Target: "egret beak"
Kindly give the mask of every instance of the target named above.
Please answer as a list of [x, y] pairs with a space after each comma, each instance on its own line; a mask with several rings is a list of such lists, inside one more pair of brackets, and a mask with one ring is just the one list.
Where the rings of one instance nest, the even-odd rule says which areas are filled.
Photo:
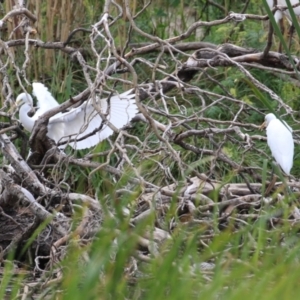
[[23, 100], [22, 99], [18, 99], [13, 103], [14, 107], [18, 107], [18, 108], [23, 104]]
[[22, 106], [24, 103], [28, 101], [30, 104], [30, 95], [26, 93], [22, 93], [24, 94], [20, 94], [17, 98], [15, 102], [15, 105], [18, 107]]
[[261, 129], [261, 131], [265, 129], [267, 126], [266, 127], [266, 122], [263, 122], [259, 128], [260, 131]]

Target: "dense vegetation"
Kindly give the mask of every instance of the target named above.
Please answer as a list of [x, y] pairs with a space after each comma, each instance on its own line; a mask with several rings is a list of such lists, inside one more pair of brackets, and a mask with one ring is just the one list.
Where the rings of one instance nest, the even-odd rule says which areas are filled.
[[[1, 122], [0, 219], [1, 271], [0, 298], [19, 299], [176, 299], [289, 299], [299, 292], [299, 188], [300, 169], [298, 140], [299, 124], [299, 27], [288, 50], [288, 33], [282, 35], [265, 1], [185, 0], [102, 1], [86, 0], [38, 1], [28, 0], [23, 8], [12, 1], [2, 3], [0, 72], [1, 100]], [[69, 147], [63, 153], [42, 133], [50, 116], [38, 123], [29, 135], [18, 122], [18, 109], [14, 105], [17, 95], [25, 90], [31, 92], [32, 81], [42, 81], [61, 104], [68, 100], [79, 103], [87, 99], [95, 87], [100, 95], [134, 89], [140, 112], [128, 126], [92, 149], [75, 151]], [[295, 153], [291, 178], [285, 178], [277, 167], [277, 182], [271, 187], [272, 161], [264, 132], [259, 130], [265, 114], [271, 112], [276, 113], [294, 129]], [[271, 50], [266, 52], [269, 28], [269, 15], [274, 28]], [[281, 42], [284, 54], [277, 52]], [[284, 20], [284, 28], [288, 28], [288, 21]]]

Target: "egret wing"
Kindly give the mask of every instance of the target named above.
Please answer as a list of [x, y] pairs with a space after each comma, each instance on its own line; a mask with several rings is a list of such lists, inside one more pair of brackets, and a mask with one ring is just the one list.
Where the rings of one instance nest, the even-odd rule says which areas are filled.
[[47, 111], [55, 107], [59, 106], [59, 103], [57, 102], [44, 84], [37, 82], [34, 83], [32, 83], [33, 91], [32, 90], [33, 95], [37, 98], [38, 104], [37, 102], [38, 109], [33, 117], [34, 120], [38, 120], [36, 119]]
[[[57, 115], [51, 118], [49, 122], [49, 137], [53, 138], [56, 142], [61, 142], [76, 139], [76, 141], [70, 142], [69, 145], [78, 150], [92, 147], [112, 135], [114, 131], [108, 126], [107, 121], [109, 121], [116, 129], [120, 129], [126, 125], [136, 114], [138, 111], [135, 101], [135, 94], [128, 95], [133, 91], [128, 91], [120, 95], [115, 95], [107, 99], [99, 99], [93, 106], [93, 100], [91, 99], [84, 103], [80, 106], [58, 116]], [[64, 125], [64, 134], [59, 137], [60, 133], [60, 129], [62, 122]], [[107, 119], [103, 120], [98, 112], [98, 109]]]

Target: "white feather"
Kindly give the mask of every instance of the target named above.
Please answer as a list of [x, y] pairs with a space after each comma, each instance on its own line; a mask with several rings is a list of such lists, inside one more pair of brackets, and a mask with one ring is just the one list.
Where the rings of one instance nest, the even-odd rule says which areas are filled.
[[40, 116], [49, 110], [58, 106], [59, 106], [59, 103], [54, 99], [52, 95], [48, 90], [48, 88], [41, 83], [37, 82], [33, 82], [35, 83], [32, 83], [33, 91], [32, 90], [33, 95], [37, 98], [37, 105], [38, 109], [34, 115], [34, 119], [37, 120], [39, 116]]
[[292, 130], [284, 121], [284, 123], [280, 120], [276, 118], [274, 114], [270, 113], [265, 116], [265, 120], [267, 128], [266, 130], [268, 147], [270, 147], [272, 155], [285, 173], [289, 175], [293, 164], [294, 148], [294, 143], [292, 135]]
[[[285, 11], [276, 10], [274, 17], [277, 23], [283, 18], [283, 16], [284, 14], [287, 18], [291, 26], [292, 24], [292, 18], [290, 14], [288, 9], [284, 10]], [[277, 6], [280, 7], [287, 7], [287, 4], [285, 0], [277, 0]], [[300, 15], [300, 6], [298, 6], [293, 8], [295, 15], [298, 16]], [[274, 6], [274, 0], [267, 0], [267, 2], [271, 10]], [[292, 6], [299, 3], [299, 0], [290, 0], [290, 2]]]
[[[108, 99], [100, 99], [96, 98], [96, 100], [90, 99], [77, 108], [73, 108], [69, 112], [57, 114], [49, 119], [48, 130], [48, 136], [53, 139], [56, 143], [60, 142], [70, 142], [59, 147], [64, 148], [68, 144], [75, 149], [83, 149], [92, 147], [99, 143], [113, 134], [114, 130], [110, 128], [107, 122], [111, 123], [114, 127], [118, 130], [128, 124], [138, 111], [135, 101], [135, 97], [131, 90], [122, 94], [113, 96]], [[16, 102], [21, 106], [19, 114], [20, 120], [23, 125], [28, 131], [32, 131], [33, 126], [36, 119], [50, 109], [59, 105], [44, 85], [40, 83], [34, 83], [33, 91], [35, 96], [37, 97], [39, 109], [35, 115], [31, 118], [27, 115], [32, 106], [32, 99], [30, 95], [23, 93], [18, 96]], [[105, 117], [103, 120], [98, 111]]]

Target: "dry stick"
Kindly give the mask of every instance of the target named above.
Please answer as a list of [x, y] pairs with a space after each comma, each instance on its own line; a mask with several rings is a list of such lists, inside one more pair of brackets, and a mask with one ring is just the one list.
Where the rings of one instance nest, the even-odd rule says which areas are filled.
[[[242, 9], [241, 14], [245, 14], [244, 13], [247, 9], [248, 6], [250, 2], [250, 0], [247, 0], [245, 4]], [[227, 36], [230, 37], [234, 34], [236, 25], [241, 22], [236, 22], [236, 24], [234, 24], [234, 26], [231, 30]]]
[[[68, 101], [63, 104], [52, 113], [52, 111], [50, 117], [59, 112], [69, 107], [75, 103], [81, 100], [85, 97], [90, 93], [89, 89], [86, 89], [86, 90], [76, 97], [74, 97], [69, 103]], [[237, 61], [241, 62], [245, 61], [249, 59], [253, 61], [257, 59], [258, 61], [260, 56], [262, 55], [255, 53], [257, 54], [246, 55], [234, 58], [232, 61]], [[109, 74], [114, 71], [114, 69], [121, 63], [115, 63], [106, 69], [104, 74]], [[191, 64], [190, 60], [183, 66], [182, 70], [187, 72], [189, 68], [195, 65], [195, 61], [191, 66]], [[272, 55], [282, 63], [284, 63], [284, 61], [280, 60], [279, 59], [284, 56], [276, 53], [272, 53]], [[49, 49], [50, 48], [56, 48], [55, 45], [57, 46], [60, 43], [41, 43], [44, 44], [48, 44]], [[38, 41], [34, 40], [30, 40], [28, 41], [34, 43], [38, 43]], [[77, 49], [72, 48], [70, 51], [73, 53]], [[289, 64], [287, 60], [288, 65], [284, 66], [289, 68]], [[24, 42], [20, 39], [22, 45]], [[58, 48], [62, 47], [61, 43]], [[220, 61], [217, 65], [221, 65]], [[199, 62], [196, 63], [198, 64], [200, 68]], [[9, 47], [8, 43], [7, 41], [7, 46]], [[43, 45], [38, 45], [41, 46]], [[63, 50], [65, 49], [60, 49]], [[203, 64], [203, 59], [202, 62]]]
[[93, 30], [82, 28], [77, 28], [73, 30], [68, 36], [66, 40], [63, 44], [65, 46], [71, 42], [71, 40], [76, 33], [78, 32], [82, 32], [91, 33], [92, 31]]
[[[272, 66], [275, 71], [274, 64], [278, 68], [286, 68], [292, 71], [294, 70], [293, 66], [290, 62], [288, 56], [277, 52], [270, 51], [267, 57], [263, 57], [262, 53], [257, 51], [256, 49], [248, 49], [234, 45], [230, 44], [223, 44], [216, 48], [201, 49], [195, 52], [182, 66], [182, 70], [186, 69], [187, 67], [191, 68], [196, 67], [202, 68], [206, 67], [227, 66], [232, 66], [232, 62], [249, 63], [255, 63]], [[219, 55], [220, 53], [225, 54], [230, 57], [232, 61], [230, 61], [223, 57]], [[294, 64], [297, 65], [298, 57], [292, 56], [294, 59]]]
[[[47, 125], [50, 117], [66, 109], [76, 103], [80, 101], [84, 97], [89, 95], [91, 91], [90, 89], [86, 89], [85, 91], [73, 98], [65, 102], [59, 106], [55, 108], [48, 111], [44, 114], [37, 120], [32, 132], [31, 137], [31, 141], [35, 138], [41, 128], [45, 128]], [[111, 67], [106, 70], [105, 74], [110, 74], [118, 64], [113, 64]], [[100, 23], [107, 24], [107, 19], [108, 15], [106, 14], [105, 13]], [[83, 66], [87, 66], [86, 65], [82, 60], [82, 56], [77, 54], [77, 56], [79, 63], [81, 62]], [[102, 78], [97, 78], [96, 80], [96, 84], [94, 85], [95, 89], [101, 82]], [[137, 85], [137, 75], [135, 73], [134, 77], [135, 79], [134, 81], [136, 87]], [[118, 57], [120, 62], [125, 63], [127, 62], [122, 58]], [[117, 52], [115, 48], [113, 48], [113, 51], [116, 56], [118, 56]], [[134, 74], [135, 72], [132, 67], [128, 66], [130, 67], [132, 73]], [[107, 28], [107, 33], [109, 33], [108, 29]], [[91, 86], [91, 81], [90, 83], [90, 88]]]
[[0, 170], [0, 176], [1, 180], [4, 184], [4, 185], [9, 192], [11, 196], [15, 197], [20, 200], [23, 204], [25, 206], [35, 215], [36, 215], [41, 222], [49, 220], [49, 224], [53, 226], [54, 230], [55, 230], [61, 235], [65, 235], [66, 233], [65, 229], [57, 222], [56, 223], [55, 217], [51, 214], [41, 205], [35, 200], [33, 196], [29, 191], [24, 188], [19, 186], [19, 185], [13, 183], [11, 179], [8, 177], [4, 171]]
[[[139, 109], [139, 110], [148, 121], [150, 124], [156, 135], [159, 140], [163, 142], [167, 146], [176, 162], [177, 162], [182, 174], [184, 177], [184, 173], [180, 158], [178, 154], [168, 141], [159, 134], [157, 129], [156, 124], [153, 119], [154, 118], [151, 118], [147, 111], [140, 103], [138, 97], [136, 98], [137, 102], [136, 102]], [[159, 39], [146, 33], [142, 31], [136, 26], [132, 17], [130, 13], [129, 5], [128, 1], [125, 1], [126, 15], [129, 20], [132, 27], [138, 32], [152, 40], [159, 40]], [[134, 81], [133, 79], [134, 86], [138, 87], [137, 86], [138, 81], [137, 80], [137, 75], [135, 71], [131, 65], [127, 63], [126, 59], [122, 59], [119, 57], [122, 61], [128, 68], [134, 76]], [[118, 55], [115, 49], [114, 50], [114, 55]]]
[[[209, 48], [216, 49], [217, 45], [214, 44], [209, 42], [181, 42], [183, 43], [178, 43], [174, 45], [173, 46], [174, 52], [175, 50], [177, 54], [177, 50], [181, 51], [182, 52], [186, 52], [192, 50], [198, 50], [204, 48]], [[151, 45], [153, 43], [147, 42], [143, 42], [145, 43], [129, 43], [128, 46], [130, 48], [134, 48], [134, 49], [138, 48], [147, 47]], [[166, 46], [160, 46], [160, 47], [153, 49], [152, 52], [155, 51], [159, 51], [159, 52], [163, 51], [164, 53], [168, 54], [173, 50]]]
[[[241, 65], [233, 60], [233, 63], [239, 68], [241, 72], [245, 74], [256, 87], [262, 90], [263, 90], [270, 95], [270, 97], [278, 102], [289, 114], [293, 112], [293, 110], [291, 107], [284, 103], [282, 99], [270, 89], [264, 85], [252, 76], [249, 71], [248, 71]], [[229, 60], [231, 60], [227, 55], [225, 56], [227, 56]]]
[[34, 22], [38, 21], [37, 20], [36, 16], [29, 11], [28, 9], [24, 8], [17, 8], [19, 9], [15, 9], [6, 14], [0, 21], [0, 28], [2, 27], [7, 20], [14, 17], [15, 16], [24, 14], [25, 15]]
[[[17, 233], [10, 242], [10, 244], [4, 249], [0, 255], [1, 257], [0, 259], [7, 256], [12, 250], [16, 249], [17, 245], [22, 242], [23, 242], [28, 239], [35, 229], [40, 225], [41, 221], [36, 217], [34, 221], [29, 225], [25, 228], [22, 227], [22, 229], [18, 232]], [[21, 226], [22, 225], [18, 224], [19, 227], [21, 227]]]
[[[103, 23], [105, 31], [111, 42], [110, 47], [113, 53], [121, 63], [123, 63], [129, 70], [133, 77], [133, 84], [136, 88], [138, 83], [137, 79], [137, 75], [135, 71], [132, 66], [128, 64], [127, 60], [121, 57], [117, 52], [113, 41], [114, 41], [109, 30], [109, 29], [106, 18], [103, 18]], [[181, 161], [178, 155], [171, 145], [169, 144], [167, 140], [160, 136], [157, 131], [155, 124], [153, 120], [149, 115], [146, 110], [141, 104], [139, 100], [138, 94], [137, 92], [136, 103], [137, 105], [139, 110], [145, 117], [149, 122], [154, 130], [154, 131], [159, 139], [165, 143], [171, 152], [176, 161], [178, 162], [179, 166], [181, 165]], [[130, 14], [130, 11], [128, 7], [128, 3], [126, 3], [126, 14], [131, 23], [133, 24], [133, 20]], [[138, 170], [135, 170], [135, 173], [138, 174]], [[179, 168], [182, 170], [182, 167]]]
[[1, 148], [2, 152], [4, 155], [10, 162], [15, 170], [18, 170], [18, 174], [23, 180], [26, 185], [31, 187], [31, 191], [38, 194], [43, 193], [47, 193], [48, 189], [42, 185], [34, 173], [29, 167], [20, 155], [15, 147], [10, 141], [6, 134], [1, 134], [0, 137]]
[[[261, 90], [262, 90], [269, 94], [271, 98], [277, 101], [288, 113], [292, 113], [293, 111], [291, 107], [284, 103], [282, 99], [270, 89], [264, 85], [252, 76], [249, 71], [246, 70], [239, 62], [241, 61], [241, 57], [233, 58], [231, 58], [226, 54], [218, 50], [211, 49], [212, 52], [217, 52], [220, 56], [225, 58], [224, 62], [228, 61], [231, 65], [235, 65], [242, 73], [246, 75], [255, 86]], [[186, 67], [192, 67], [199, 66], [199, 65], [198, 61], [194, 60], [186, 63]], [[204, 61], [207, 66], [213, 65], [214, 67], [214, 65], [211, 60], [209, 64], [208, 61]], [[258, 59], [260, 54], [251, 54], [252, 59], [255, 55]], [[262, 57], [261, 53], [260, 57]], [[203, 60], [200, 61], [203, 62]]]
[[81, 237], [83, 236], [85, 232], [88, 225], [89, 218], [88, 214], [88, 210], [84, 210], [84, 215], [80, 223], [77, 227], [72, 233], [66, 234], [61, 238], [54, 242], [52, 248], [52, 253], [56, 254], [54, 253], [58, 252], [55, 250], [60, 247], [62, 245], [66, 244], [66, 243], [70, 238], [78, 236]]
[[234, 132], [239, 135], [239, 136], [243, 141], [247, 141], [249, 143], [250, 136], [247, 134], [242, 133], [239, 127], [233, 126], [235, 127], [230, 127], [225, 129], [213, 128], [208, 128], [201, 130], [188, 130], [183, 133], [177, 135], [174, 140], [175, 142], [179, 142], [191, 136], [197, 136], [204, 137], [210, 134], [225, 134]]
[[[169, 45], [185, 39], [189, 37], [199, 27], [210, 27], [228, 23], [234, 18], [234, 14], [230, 14], [223, 19], [219, 20], [215, 20], [210, 22], [203, 21], [199, 21], [194, 23], [183, 33], [178, 36], [163, 40], [155, 36], [153, 36], [144, 32], [140, 29], [133, 23], [131, 24], [136, 31], [147, 38], [155, 42], [154, 44], [144, 47], [137, 49], [133, 49], [124, 57], [126, 58], [130, 57], [134, 55], [146, 53], [162, 46], [162, 45], [169, 44]], [[240, 14], [246, 19], [268, 20], [268, 16], [262, 16], [247, 14]], [[128, 4], [128, 1], [125, 2]], [[175, 49], [172, 46], [171, 48]]]
[[[102, 36], [102, 34], [98, 31], [97, 27], [100, 25], [103, 25], [105, 33], [109, 37], [105, 39], [107, 43], [108, 47], [111, 51], [117, 58], [119, 61], [119, 63], [126, 63], [124, 59], [118, 55], [114, 43], [114, 41], [110, 33], [108, 23], [108, 14], [104, 13], [103, 17], [101, 19], [97, 24], [93, 26], [93, 32], [94, 30], [97, 35]], [[134, 79], [134, 85], [137, 86], [137, 76], [135, 73], [134, 69], [130, 66], [130, 70], [133, 75]], [[99, 166], [99, 167], [92, 171], [92, 172], [89, 176], [90, 179], [91, 175], [99, 169], [107, 165], [109, 160], [109, 156], [108, 155], [107, 162]], [[113, 126], [114, 125], [109, 123], [107, 124], [111, 125], [112, 129], [113, 130], [118, 132], [118, 130]], [[96, 51], [93, 46], [94, 51], [98, 57], [98, 62], [100, 57]], [[91, 89], [92, 87], [91, 81], [89, 85]], [[110, 152], [111, 154], [113, 151], [113, 147]], [[139, 172], [135, 171], [136, 175], [137, 174]], [[100, 76], [99, 81], [102, 80]], [[99, 112], [101, 117], [101, 112]], [[102, 73], [101, 76], [103, 77]]]
[[[23, 159], [20, 155], [15, 147], [10, 141], [6, 134], [0, 134], [1, 151], [4, 155], [10, 162], [14, 170], [18, 170], [18, 176], [22, 179], [25, 186], [29, 188], [32, 193], [39, 195], [49, 195], [57, 196], [57, 193], [58, 192], [44, 186], [39, 180], [35, 174], [32, 170]], [[61, 194], [61, 197], [69, 198], [72, 202], [76, 199], [81, 201], [82, 203], [86, 203], [95, 210], [99, 210], [100, 208], [99, 203], [95, 200], [90, 197], [83, 195], [75, 193], [65, 194]]]
[[[86, 69], [87, 64], [84, 59], [80, 52], [77, 52], [76, 54], [78, 61], [80, 64], [82, 68], [85, 78], [87, 82], [92, 95], [94, 95], [97, 86], [93, 85], [89, 74]], [[106, 117], [102, 111], [101, 111], [96, 103], [94, 103], [96, 101], [93, 101], [93, 106], [93, 107], [97, 112], [100, 116], [102, 120], [102, 123], [98, 125], [100, 127], [104, 124], [111, 128], [114, 132], [119, 132], [119, 131]], [[109, 112], [105, 112], [108, 114], [109, 114]], [[92, 133], [88, 135], [87, 136], [88, 136], [92, 134]], [[93, 97], [93, 99], [94, 100], [95, 97]], [[86, 136], [85, 137], [82, 138], [86, 138]]]
[[8, 131], [14, 130], [18, 128], [18, 126], [16, 125], [12, 125], [14, 126], [7, 127], [3, 129], [0, 130], [0, 135], [1, 135], [7, 132]]

